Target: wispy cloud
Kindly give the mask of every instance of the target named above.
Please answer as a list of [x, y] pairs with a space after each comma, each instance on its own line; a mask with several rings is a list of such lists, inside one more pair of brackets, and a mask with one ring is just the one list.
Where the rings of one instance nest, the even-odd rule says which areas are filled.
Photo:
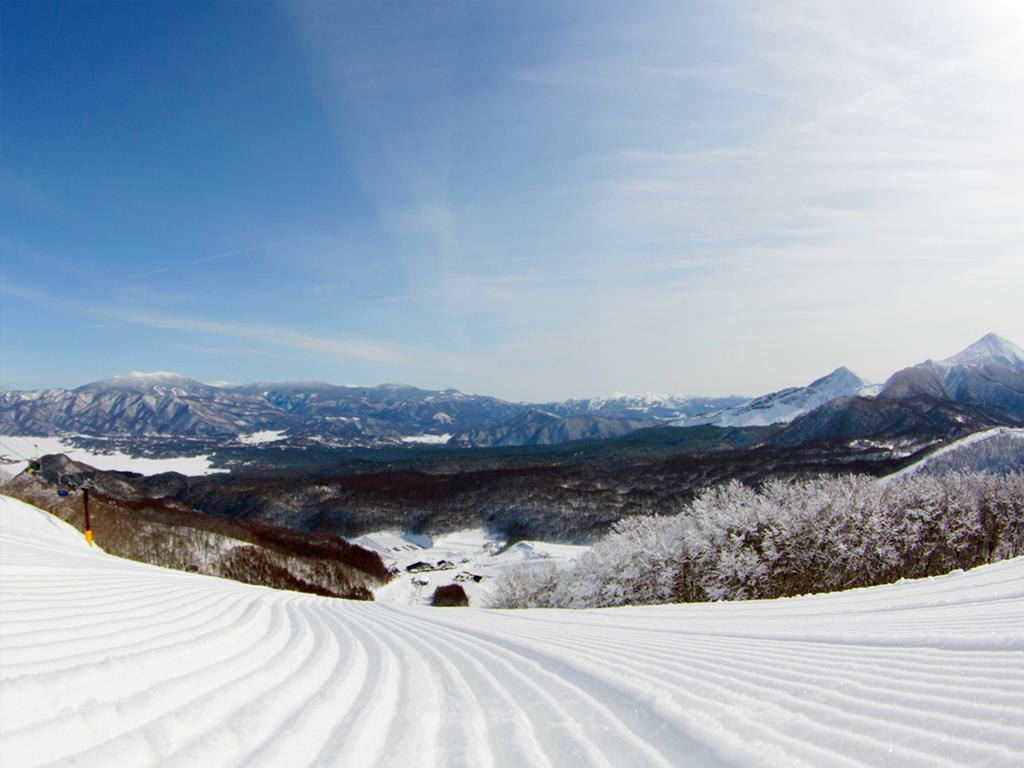
[[410, 359], [392, 345], [366, 341], [340, 339], [318, 336], [269, 325], [217, 321], [196, 317], [134, 309], [116, 309], [92, 307], [93, 313], [116, 320], [161, 329], [203, 333], [262, 342], [293, 349], [298, 349], [341, 358], [383, 363], [410, 364]]
[[746, 108], [738, 111], [736, 136], [723, 146], [680, 152], [674, 149], [629, 148], [620, 153], [608, 193], [589, 214], [592, 228], [610, 237], [626, 228], [656, 230], [705, 242], [743, 240], [765, 243], [780, 237], [779, 254], [801, 248], [838, 253], [859, 242], [860, 257], [883, 254], [897, 258], [910, 251], [951, 254], [992, 235], [1024, 232], [1024, 222], [1019, 215], [1024, 157], [1019, 139], [1024, 129], [1024, 106], [1007, 95], [1018, 92], [1024, 79], [1019, 49], [1022, 12], [1010, 4], [964, 5], [943, 3], [859, 4], [855, 12], [844, 4], [789, 2], [741, 13], [737, 20], [748, 47], [744, 55], [748, 81], [762, 82], [775, 93], [765, 114]]
[[204, 334], [227, 338], [242, 339], [260, 344], [317, 353], [341, 360], [354, 360], [401, 365], [414, 365], [415, 361], [408, 352], [390, 344], [363, 340], [335, 338], [305, 333], [278, 325], [259, 324], [213, 320], [190, 313], [168, 312], [149, 309], [96, 305], [60, 296], [50, 296], [6, 278], [0, 284], [0, 291], [46, 309], [75, 314], [82, 314], [135, 325], [165, 330]]
[[448, 194], [456, 117], [453, 103], [463, 14], [456, 4], [434, 4], [420, 9], [399, 4], [282, 3], [282, 8], [304, 51], [314, 89], [348, 159], [347, 173], [353, 172], [379, 222], [391, 236], [391, 246], [411, 273], [423, 272], [423, 259], [443, 261], [451, 257], [456, 240]]
[[99, 283], [80, 290], [80, 292], [89, 292], [102, 291], [125, 286], [129, 286], [152, 277], [172, 273], [183, 272], [200, 265], [264, 251], [271, 246], [269, 244], [249, 247], [227, 251], [189, 259], [176, 260], [166, 266], [150, 270], [143, 271], [120, 277], [116, 280]]

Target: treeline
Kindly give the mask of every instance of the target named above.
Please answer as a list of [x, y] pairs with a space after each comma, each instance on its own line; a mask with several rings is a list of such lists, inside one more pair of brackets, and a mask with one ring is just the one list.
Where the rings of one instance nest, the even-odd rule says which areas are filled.
[[608, 532], [615, 520], [636, 515], [671, 515], [707, 487], [733, 479], [755, 484], [770, 476], [789, 478], [832, 473], [888, 474], [906, 463], [882, 448], [817, 445], [792, 448], [763, 447], [680, 454], [669, 457], [594, 461], [585, 456], [577, 462], [474, 469], [473, 452], [466, 452], [458, 471], [413, 471], [400, 465], [387, 468], [367, 462], [367, 471], [301, 473], [296, 471], [242, 472], [193, 478], [167, 476], [128, 479], [141, 495], [173, 499], [217, 518], [251, 520], [301, 530], [326, 530], [349, 538], [390, 527], [428, 535], [484, 526], [499, 538], [591, 543]]
[[949, 472], [940, 476], [919, 474], [886, 482], [863, 476], [829, 476], [789, 482], [769, 479], [758, 491], [735, 481], [704, 491], [678, 514], [670, 517], [642, 516], [623, 519], [571, 569], [523, 568], [510, 571], [497, 582], [491, 605], [506, 608], [539, 607], [583, 608], [637, 604], [773, 598], [883, 584], [901, 579], [938, 575], [1024, 554], [1024, 472], [1000, 474]]

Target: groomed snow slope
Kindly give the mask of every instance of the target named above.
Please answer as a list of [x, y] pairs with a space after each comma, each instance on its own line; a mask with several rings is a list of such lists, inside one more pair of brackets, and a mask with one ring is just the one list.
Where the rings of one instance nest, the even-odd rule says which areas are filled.
[[435, 766], [844, 766], [1019, 766], [1024, 764], [1024, 559], [941, 578], [823, 596], [766, 602], [610, 609], [581, 612], [408, 608], [334, 600], [255, 587], [120, 560], [86, 548], [78, 532], [32, 507], [0, 496], [0, 751], [4, 766]]

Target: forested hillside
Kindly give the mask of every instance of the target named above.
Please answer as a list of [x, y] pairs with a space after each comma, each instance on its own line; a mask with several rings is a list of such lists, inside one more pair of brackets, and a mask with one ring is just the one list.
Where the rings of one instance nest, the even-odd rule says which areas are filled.
[[788, 482], [770, 479], [759, 491], [734, 481], [707, 490], [671, 517], [637, 516], [622, 521], [570, 570], [530, 569], [509, 572], [498, 585], [494, 603], [497, 607], [592, 607], [633, 604], [773, 598], [885, 584], [902, 579], [938, 575], [1024, 554], [1024, 473], [997, 475], [951, 472], [938, 477], [920, 474], [885, 482], [862, 476], [828, 477]]

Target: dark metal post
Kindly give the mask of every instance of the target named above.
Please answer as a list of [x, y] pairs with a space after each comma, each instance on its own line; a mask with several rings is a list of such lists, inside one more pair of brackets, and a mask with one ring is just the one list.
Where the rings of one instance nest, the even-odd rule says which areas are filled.
[[91, 523], [91, 518], [89, 504], [89, 488], [86, 486], [82, 488], [83, 500], [83, 505], [85, 521], [84, 527], [85, 529], [85, 537], [90, 547], [93, 543], [93, 535]]

